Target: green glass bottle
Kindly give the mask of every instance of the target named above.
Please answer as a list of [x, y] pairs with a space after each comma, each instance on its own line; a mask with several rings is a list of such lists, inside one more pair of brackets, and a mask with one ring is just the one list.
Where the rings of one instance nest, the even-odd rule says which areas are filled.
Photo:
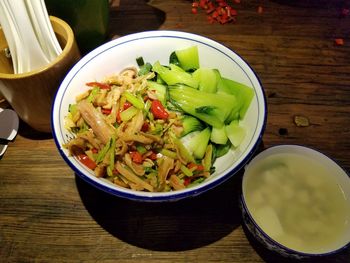
[[77, 43], [82, 54], [84, 54], [88, 52], [102, 44], [106, 41], [107, 37], [109, 18], [109, 0], [44, 0], [49, 14], [60, 18], [67, 22], [73, 28]]

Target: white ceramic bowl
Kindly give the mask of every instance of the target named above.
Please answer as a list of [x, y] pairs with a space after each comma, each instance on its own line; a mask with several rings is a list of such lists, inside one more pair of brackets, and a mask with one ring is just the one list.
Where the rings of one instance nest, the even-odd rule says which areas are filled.
[[[255, 156], [246, 167], [242, 182], [241, 208], [243, 215], [243, 222], [253, 237], [269, 250], [276, 252], [283, 256], [297, 259], [316, 258], [332, 255], [348, 247], [350, 243], [350, 177], [337, 163], [319, 151], [302, 146], [294, 145], [279, 145], [267, 149]], [[317, 237], [313, 240], [320, 243], [314, 243], [310, 238], [307, 243], [299, 243], [291, 242], [285, 238], [280, 238], [286, 232], [287, 214], [277, 211], [271, 201], [278, 201], [283, 207], [278, 211], [292, 211], [296, 205], [307, 211], [308, 220], [312, 217], [311, 224], [304, 224], [304, 218], [298, 216], [296, 220], [289, 220], [287, 224], [293, 224], [293, 228], [288, 232], [293, 234], [301, 228], [304, 237], [311, 231], [317, 231]], [[336, 224], [344, 226], [331, 233], [339, 233], [331, 239], [326, 232], [312, 229], [320, 222], [329, 222], [328, 219], [319, 221], [315, 218], [332, 216], [337, 213], [327, 213], [329, 205], [333, 207], [341, 203], [342, 207], [341, 211], [346, 212], [332, 221], [332, 225]], [[285, 187], [287, 179], [296, 169], [292, 165], [290, 154], [304, 159], [307, 165], [301, 165], [301, 170], [309, 172], [299, 172], [304, 183], [292, 188]], [[276, 186], [267, 190], [268, 183], [266, 182], [265, 171], [271, 170], [272, 158], [280, 158], [287, 153], [289, 157], [280, 159], [274, 159], [275, 164], [289, 166], [288, 171], [292, 171], [281, 181], [275, 180], [284, 170], [274, 170], [275, 173], [269, 173], [271, 181], [278, 182]], [[324, 198], [322, 202], [328, 204], [322, 208], [323, 215], [312, 216], [315, 210], [321, 208], [319, 194]], [[331, 197], [334, 192], [341, 196], [342, 202], [335, 202]], [[308, 191], [309, 198], [305, 201], [300, 199], [303, 190]], [[322, 178], [327, 172], [329, 175], [321, 187]], [[325, 191], [325, 184], [329, 185], [332, 191]], [[271, 190], [273, 189], [274, 200], [269, 199]], [[322, 170], [315, 171], [314, 167], [322, 167]], [[265, 167], [257, 172], [259, 167]], [[310, 231], [304, 228], [311, 227]], [[267, 209], [272, 206], [274, 210]], [[265, 164], [268, 159], [269, 165]]]
[[[214, 187], [225, 181], [243, 167], [246, 162], [251, 158], [261, 139], [265, 127], [267, 110], [265, 96], [260, 82], [250, 66], [237, 54], [221, 44], [205, 37], [193, 34], [175, 31], [148, 31], [125, 36], [109, 42], [93, 50], [79, 61], [69, 72], [61, 84], [55, 97], [52, 110], [52, 129], [54, 138], [60, 153], [69, 166], [74, 170], [76, 174], [99, 189], [124, 198], [143, 201], [170, 201], [197, 195]], [[201, 184], [195, 187], [179, 191], [157, 193], [139, 192], [122, 188], [94, 176], [93, 172], [80, 163], [77, 159], [69, 156], [66, 150], [62, 146], [71, 135], [64, 127], [64, 120], [69, 104], [74, 103], [76, 95], [82, 92], [82, 88], [86, 82], [102, 79], [127, 67], [136, 66], [136, 58], [142, 56], [146, 62], [154, 63], [158, 60], [163, 64], [169, 64], [169, 55], [175, 50], [182, 49], [194, 45], [198, 46], [200, 65], [206, 67], [219, 69], [223, 76], [246, 84], [254, 89], [255, 96], [242, 124], [247, 127], [247, 135], [238, 150], [232, 151], [215, 162], [216, 172]]]

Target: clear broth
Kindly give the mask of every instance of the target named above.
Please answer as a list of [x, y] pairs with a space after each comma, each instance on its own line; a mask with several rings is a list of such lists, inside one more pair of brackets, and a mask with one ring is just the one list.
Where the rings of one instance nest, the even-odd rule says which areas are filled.
[[283, 153], [260, 160], [254, 168], [248, 170], [244, 188], [246, 203], [249, 211], [256, 222], [274, 240], [287, 247], [305, 253], [322, 253], [336, 249], [344, 245], [344, 240], [349, 239], [350, 209], [350, 203], [336, 179], [325, 166], [311, 159], [294, 154]]

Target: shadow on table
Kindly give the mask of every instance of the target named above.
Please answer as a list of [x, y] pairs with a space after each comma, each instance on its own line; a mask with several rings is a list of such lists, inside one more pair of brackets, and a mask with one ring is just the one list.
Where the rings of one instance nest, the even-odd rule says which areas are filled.
[[41, 140], [52, 139], [52, 137], [53, 137], [51, 132], [41, 132], [34, 129], [20, 119], [19, 121], [19, 125], [18, 134], [25, 138], [33, 140]]
[[237, 174], [221, 185], [199, 196], [175, 202], [163, 203], [149, 203], [139, 202], [122, 199], [96, 189], [92, 186], [76, 176], [76, 182], [78, 190], [84, 205], [96, 222], [112, 235], [130, 244], [147, 249], [158, 251], [179, 251], [192, 249], [204, 246], [214, 242], [224, 237], [230, 233], [241, 224], [241, 215], [238, 204], [238, 199], [241, 183], [241, 174]]
[[148, 4], [149, 1], [145, 0], [130, 0], [126, 1], [120, 1], [120, 6], [116, 9], [112, 9], [110, 13], [110, 19], [109, 34], [111, 37], [127, 35], [127, 34], [145, 31], [152, 30], [157, 30], [164, 23], [166, 16], [164, 12]]

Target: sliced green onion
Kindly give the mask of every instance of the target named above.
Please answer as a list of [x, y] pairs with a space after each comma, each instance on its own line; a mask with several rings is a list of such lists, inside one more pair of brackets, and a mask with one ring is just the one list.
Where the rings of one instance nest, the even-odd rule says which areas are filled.
[[138, 144], [137, 146], [136, 144], [136, 150], [141, 154], [145, 154], [147, 151], [147, 149], [142, 145]]
[[116, 141], [115, 136], [112, 136], [111, 141], [112, 139], [111, 144], [111, 146], [109, 151], [110, 157], [109, 164], [108, 168], [112, 171], [113, 171], [115, 163], [115, 153]]
[[87, 101], [91, 103], [95, 98], [100, 89], [101, 88], [95, 87], [91, 90], [91, 91], [88, 97], [87, 96]]
[[68, 111], [73, 115], [78, 111], [77, 104], [69, 104], [69, 108]]
[[114, 176], [113, 173], [113, 169], [112, 171], [111, 167], [108, 166], [106, 170], [107, 172], [108, 177], [113, 177]]
[[212, 166], [213, 147], [212, 144], [208, 144], [203, 160], [203, 164], [204, 168], [205, 171], [209, 171], [211, 166]]
[[163, 125], [159, 123], [156, 123], [154, 127], [151, 131], [152, 134], [161, 134], [163, 130]]
[[130, 107], [129, 108], [125, 110], [120, 113], [120, 117], [122, 121], [127, 121], [134, 117], [137, 113], [140, 110], [133, 106], [132, 106]]
[[160, 153], [164, 155], [173, 159], [177, 159], [177, 153], [167, 149], [161, 149]]
[[180, 169], [187, 177], [192, 177], [193, 175], [192, 171], [190, 169], [183, 165], [182, 166], [181, 164]]
[[144, 62], [143, 57], [140, 57], [136, 58], [137, 65], [139, 66], [139, 67], [144, 65]]
[[97, 164], [101, 162], [103, 160], [109, 149], [110, 148], [112, 139], [110, 139], [110, 141], [101, 149], [96, 158], [96, 162]]
[[149, 63], [147, 63], [141, 66], [140, 67], [138, 74], [140, 76], [145, 75], [151, 71], [152, 67], [153, 66]]
[[128, 101], [134, 106], [139, 109], [143, 109], [144, 107], [144, 103], [134, 95], [129, 92], [125, 91], [123, 94], [123, 95], [126, 99]]

